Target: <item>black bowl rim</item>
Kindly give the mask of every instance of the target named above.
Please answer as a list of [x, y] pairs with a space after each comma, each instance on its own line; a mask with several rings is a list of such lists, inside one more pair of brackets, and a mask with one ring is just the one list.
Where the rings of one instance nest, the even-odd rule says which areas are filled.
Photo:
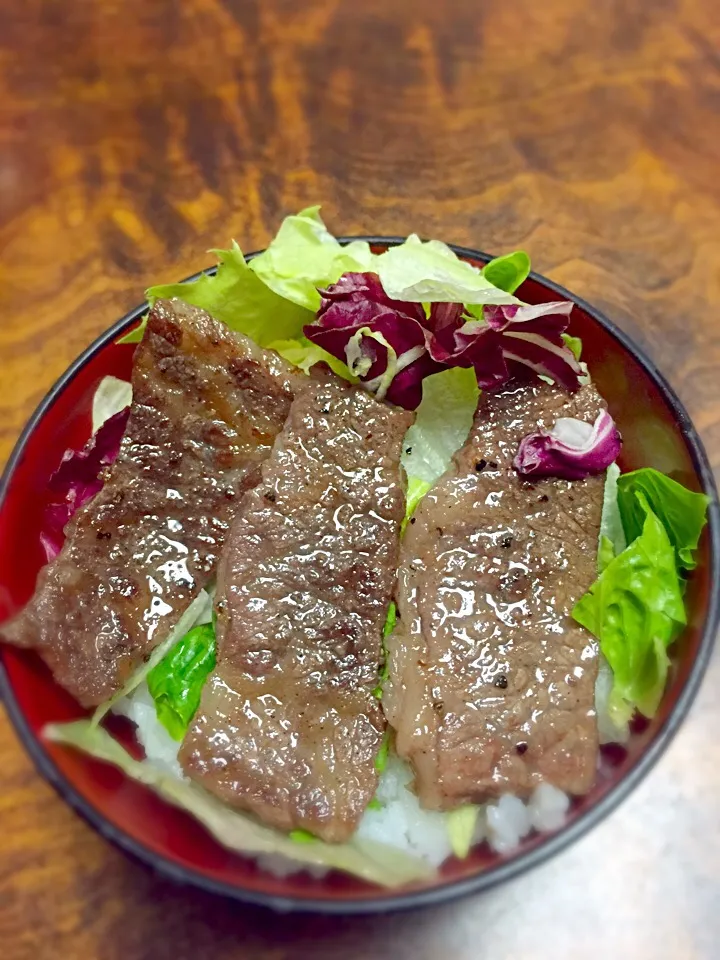
[[[103, 814], [80, 795], [60, 771], [26, 721], [14, 694], [0, 659], [0, 696], [19, 738], [40, 773], [84, 820], [122, 851], [170, 880], [245, 903], [267, 907], [280, 912], [305, 912], [338, 915], [376, 914], [435, 905], [493, 888], [552, 858], [606, 818], [633, 790], [656, 763], [677, 732], [694, 699], [710, 659], [720, 620], [720, 509], [714, 477], [704, 447], [684, 407], [671, 386], [646, 354], [619, 328], [596, 309], [561, 286], [532, 271], [530, 278], [564, 299], [571, 300], [608, 331], [648, 374], [675, 415], [703, 488], [712, 500], [708, 513], [712, 589], [700, 647], [678, 701], [651, 744], [632, 769], [610, 791], [572, 823], [533, 848], [476, 875], [428, 889], [406, 892], [385, 891], [381, 896], [345, 901], [328, 898], [286, 897], [250, 890], [209, 878], [148, 849], [105, 818]], [[120, 333], [140, 318], [147, 308], [146, 303], [128, 312], [92, 343], [67, 369], [40, 403], [20, 435], [0, 480], [0, 508], [30, 435], [67, 385], [95, 354], [118, 337]], [[340, 238], [342, 244], [361, 239], [373, 245], [394, 246], [404, 242], [404, 237], [351, 236]], [[482, 262], [492, 259], [490, 255], [465, 247], [449, 244], [458, 256]], [[205, 273], [215, 273], [215, 266], [186, 278], [189, 283]], [[249, 261], [261, 250], [247, 255]]]

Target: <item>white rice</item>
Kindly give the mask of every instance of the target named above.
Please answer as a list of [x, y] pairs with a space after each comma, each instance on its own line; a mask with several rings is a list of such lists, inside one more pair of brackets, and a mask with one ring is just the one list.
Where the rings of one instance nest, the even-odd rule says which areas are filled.
[[[385, 843], [420, 857], [433, 866], [439, 866], [452, 852], [447, 825], [447, 814], [424, 810], [420, 805], [416, 795], [409, 789], [412, 773], [409, 765], [394, 755], [382, 775], [376, 797], [383, 807], [367, 810], [362, 819], [358, 831], [359, 836]], [[533, 828], [541, 832], [557, 830], [563, 823], [571, 801], [563, 792], [548, 784], [541, 784], [534, 791], [527, 803], [512, 795], [504, 795], [496, 802], [479, 808], [474, 837], [474, 845], [486, 838], [491, 847], [499, 853], [512, 852]]]
[[[358, 829], [358, 837], [380, 842], [420, 858], [433, 867], [439, 867], [452, 853], [446, 813], [424, 810], [410, 787], [412, 776], [410, 765], [395, 755], [391, 755], [379, 781], [375, 804], [365, 812]], [[543, 833], [556, 831], [563, 825], [570, 805], [569, 797], [554, 786], [544, 783], [538, 786], [526, 802], [515, 796], [508, 794], [479, 808], [473, 844], [486, 840], [492, 849], [501, 854], [511, 854], [533, 830]], [[137, 735], [149, 761], [181, 779], [185, 777], [178, 761], [179, 742], [173, 740], [157, 719], [154, 703], [144, 682], [131, 696], [118, 702], [114, 709], [137, 725]], [[612, 684], [612, 674], [606, 661], [601, 657], [596, 690], [596, 705], [601, 742], [625, 742], [629, 734], [627, 727], [617, 727], [608, 713], [608, 700]], [[318, 877], [327, 872], [323, 867], [308, 867], [277, 854], [255, 856], [259, 866], [278, 877], [304, 871]]]
[[358, 827], [358, 836], [396, 847], [421, 858], [434, 866], [441, 864], [452, 852], [445, 814], [438, 812], [425, 810], [420, 806], [417, 796], [408, 788], [413, 776], [409, 765], [396, 756], [390, 756], [387, 765], [380, 778], [376, 798], [381, 805], [379, 809], [367, 809]]

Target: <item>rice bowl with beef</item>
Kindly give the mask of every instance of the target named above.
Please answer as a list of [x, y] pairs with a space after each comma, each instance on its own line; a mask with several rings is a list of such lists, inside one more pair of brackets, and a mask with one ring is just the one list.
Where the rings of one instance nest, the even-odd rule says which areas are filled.
[[[453, 482], [469, 487], [458, 471], [463, 462], [493, 463], [483, 479], [501, 474], [505, 489], [552, 500], [552, 490], [592, 489], [594, 520], [585, 533], [584, 568], [565, 564], [572, 590], [555, 590], [551, 560], [566, 548], [567, 533], [558, 532], [560, 546], [533, 560], [479, 552], [458, 576], [474, 610], [490, 595], [496, 616], [486, 635], [468, 622], [446, 632], [444, 653], [424, 611], [417, 636], [431, 656], [404, 657], [402, 670], [396, 665], [414, 615], [401, 586], [377, 595], [377, 603], [391, 604], [386, 617], [364, 614], [362, 571], [370, 548], [360, 537], [351, 548], [356, 555], [343, 574], [331, 547], [296, 587], [312, 609], [325, 589], [328, 623], [357, 622], [359, 628], [317, 626], [293, 663], [314, 659], [306, 701], [328, 689], [336, 699], [333, 716], [386, 715], [390, 727], [365, 757], [367, 789], [352, 809], [319, 770], [327, 753], [335, 770], [337, 722], [326, 732], [320, 719], [290, 726], [289, 744], [312, 744], [281, 800], [266, 763], [250, 762], [253, 774], [233, 772], [219, 801], [178, 757], [181, 740], [202, 715], [201, 700], [216, 664], [229, 663], [255, 689], [268, 676], [281, 676], [288, 697], [298, 697], [300, 672], [284, 656], [298, 639], [287, 611], [257, 621], [242, 649], [229, 642], [210, 599], [226, 534], [203, 575], [188, 581], [183, 610], [165, 601], [165, 574], [179, 557], [144, 555], [163, 575], [127, 563], [121, 577], [156, 582], [140, 623], [160, 626], [108, 645], [118, 670], [108, 673], [94, 718], [48, 729], [47, 735], [112, 763], [196, 816], [218, 840], [276, 874], [341, 869], [371, 882], [395, 887], [427, 876], [450, 856], [463, 857], [479, 842], [508, 855], [528, 833], [558, 830], [575, 798], [589, 789], [599, 760], [598, 743], [625, 741], [633, 713], [653, 717], [664, 691], [669, 647], [685, 623], [684, 582], [691, 573], [708, 501], [648, 467], [618, 477], [619, 435], [600, 404], [591, 409], [557, 407], [554, 415], [511, 418], [498, 439], [504, 460], [472, 447], [487, 420], [486, 404], [509, 390], [574, 398], [592, 379], [592, 364], [568, 332], [569, 304], [529, 307], [513, 296], [530, 267], [519, 253], [467, 272], [443, 245], [410, 239], [384, 260], [358, 244], [339, 248], [312, 210], [290, 219], [252, 271], [234, 249], [222, 252], [218, 276], [149, 292], [173, 324], [186, 307], [162, 298], [182, 296], [254, 344], [253, 372], [231, 373], [236, 387], [251, 390], [266, 363], [288, 363], [286, 426], [308, 383], [349, 379], [351, 394], [374, 394], [374, 404], [414, 411], [414, 421], [396, 450], [407, 479], [405, 510], [391, 520], [391, 541], [407, 554], [424, 523], [436, 539], [450, 535], [433, 513], [432, 498]], [[82, 523], [97, 524], [97, 485], [110, 491], [119, 467], [99, 457], [93, 484], [85, 482], [93, 451], [66, 455], [63, 477], [82, 464], [84, 486], [72, 480], [57, 501], [70, 520], [59, 529], [60, 557], [49, 568], [58, 570]], [[477, 487], [483, 494], [468, 491], [452, 534], [457, 539], [494, 535], [492, 508], [499, 491]], [[512, 651], [524, 645], [539, 616], [530, 609], [547, 583], [554, 617], [532, 666], [544, 674], [535, 683]], [[40, 650], [52, 668], [59, 663], [57, 652], [33, 624], [44, 622], [32, 601], [23, 631], [15, 623], [2, 630], [7, 640]], [[131, 718], [145, 759], [125, 754], [102, 724], [109, 710]], [[224, 416], [225, 433], [202, 436], [219, 451], [220, 460], [207, 463], [207, 478], [237, 453], [235, 412]], [[167, 489], [180, 461], [199, 449], [182, 416], [168, 448]], [[299, 221], [312, 227], [326, 261], [301, 256], [284, 241]], [[251, 721], [246, 733], [233, 721], [211, 735], [230, 738], [234, 754], [247, 760], [259, 746]], [[515, 623], [488, 588], [483, 555], [491, 566], [501, 557], [519, 574], [497, 576], [504, 602], [522, 613]], [[260, 463], [244, 490], [230, 482], [228, 531], [257, 487], [266, 468]], [[551, 639], [578, 635], [578, 657], [545, 683], [544, 657], [555, 669], [566, 654]], [[641, 601], [644, 622], [622, 630], [611, 612]], [[409, 592], [440, 595], [459, 571], [455, 566]], [[347, 840], [323, 831], [329, 809], [354, 825]], [[342, 468], [354, 476], [375, 462], [358, 445]], [[289, 437], [280, 431], [265, 442], [265, 457], [283, 456]], [[503, 535], [522, 539], [524, 527], [539, 530], [525, 508], [510, 519], [520, 525]], [[419, 702], [395, 697], [400, 675], [421, 694]], [[74, 632], [71, 670], [82, 670], [85, 644]], [[143, 484], [134, 487], [143, 521], [163, 511], [142, 503]], [[584, 753], [567, 745], [582, 716]], [[333, 505], [354, 508], [357, 495], [350, 486]], [[230, 280], [246, 292], [230, 305], [224, 293]], [[197, 401], [218, 407], [196, 376]], [[282, 556], [283, 543], [264, 526], [248, 539], [269, 536]], [[251, 571], [235, 571], [232, 590], [242, 591]], [[357, 707], [358, 683], [377, 704]], [[122, 593], [119, 572], [100, 589]], [[431, 708], [419, 738], [412, 718]], [[101, 410], [111, 387], [102, 383], [94, 405]], [[171, 547], [182, 555], [183, 531], [176, 528]], [[389, 565], [403, 584], [403, 555]], [[211, 507], [199, 523], [217, 530]], [[160, 357], [162, 373], [173, 377], [173, 364]], [[219, 773], [227, 770], [227, 757], [212, 761]], [[469, 722], [478, 710], [484, 711], [480, 727]], [[118, 609], [105, 604], [116, 629]], [[466, 660], [458, 659], [458, 644], [468, 646]], [[428, 767], [428, 743], [439, 753]], [[256, 589], [252, 603], [268, 603]], [[578, 763], [582, 777], [566, 775]], [[577, 718], [563, 727], [558, 715]], [[132, 404], [146, 400], [134, 389]], [[427, 557], [442, 555], [437, 543]]]

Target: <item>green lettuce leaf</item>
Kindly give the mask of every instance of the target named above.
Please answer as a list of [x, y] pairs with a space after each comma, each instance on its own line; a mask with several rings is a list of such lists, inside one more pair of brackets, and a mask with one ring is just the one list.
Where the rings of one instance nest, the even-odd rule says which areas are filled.
[[379, 749], [374, 762], [375, 768], [379, 775], [386, 769], [389, 758], [390, 752], [390, 733], [389, 729], [386, 729]]
[[562, 333], [561, 336], [564, 343], [571, 351], [577, 361], [580, 361], [582, 353], [582, 339], [566, 333]]
[[51, 742], [68, 745], [115, 766], [131, 778], [148, 786], [169, 802], [191, 814], [225, 847], [238, 853], [254, 855], [279, 854], [296, 862], [340, 870], [369, 882], [388, 887], [395, 887], [432, 877], [432, 870], [422, 861], [395, 848], [370, 840], [355, 838], [344, 844], [330, 844], [314, 838], [299, 840], [262, 825], [248, 815], [233, 809], [191, 782], [180, 780], [145, 761], [135, 760], [104, 728], [94, 725], [88, 719], [70, 723], [51, 725], [45, 728], [44, 735]]
[[282, 340], [271, 342], [268, 346], [289, 362], [303, 370], [307, 374], [312, 366], [319, 363], [326, 363], [339, 377], [355, 384], [359, 382], [357, 378], [351, 374], [346, 364], [303, 336], [293, 340]]
[[96, 726], [105, 715], [118, 701], [127, 696], [145, 680], [153, 669], [185, 635], [196, 624], [209, 621], [212, 614], [212, 595], [205, 590], [201, 590], [198, 595], [185, 610], [174, 627], [163, 642], [154, 649], [147, 661], [143, 663], [131, 674], [124, 686], [109, 699], [97, 707], [91, 721]]
[[479, 391], [474, 369], [454, 367], [431, 375], [423, 381], [422, 400], [418, 407], [414, 424], [408, 429], [403, 442], [402, 463], [408, 477], [408, 497], [407, 516], [409, 517], [419, 501], [451, 464], [452, 456], [465, 442], [472, 426], [479, 396]]
[[397, 608], [395, 603], [391, 602], [389, 606], [385, 624], [383, 628], [383, 638], [387, 638], [392, 632], [394, 630], [397, 619]]
[[419, 477], [409, 477], [406, 498], [406, 514], [403, 523], [403, 530], [419, 503], [430, 489], [432, 489], [433, 484]]
[[495, 258], [484, 267], [482, 272], [485, 278], [497, 288], [511, 294], [527, 279], [531, 268], [530, 258], [525, 251], [516, 251], [509, 254]]
[[[145, 293], [150, 304], [157, 299], [177, 297], [208, 312], [231, 329], [249, 337], [260, 346], [267, 347], [271, 341], [293, 339], [302, 335], [303, 326], [313, 320], [313, 313], [270, 289], [245, 260], [237, 243], [233, 242], [231, 249], [211, 251], [217, 255], [219, 262], [216, 275], [204, 274], [192, 283], [175, 283], [150, 287]], [[127, 334], [121, 342], [136, 342], [142, 338], [142, 328]]]
[[[703, 494], [693, 492], [653, 468], [643, 468], [623, 475], [618, 481], [618, 504], [628, 542], [632, 542], [643, 530], [645, 519], [644, 503], [648, 504], [652, 511], [661, 521], [678, 556], [680, 566], [690, 570], [696, 566], [694, 555], [705, 521], [710, 498]], [[639, 493], [643, 495], [642, 499], [638, 497]]]
[[131, 344], [140, 342], [142, 340], [147, 324], [148, 315], [146, 312], [141, 319], [139, 324], [117, 340], [117, 343], [124, 344]]
[[394, 630], [397, 618], [397, 608], [395, 603], [391, 602], [389, 606], [385, 624], [384, 623], [382, 638], [382, 653], [383, 657], [381, 667], [379, 673], [379, 683], [373, 691], [373, 695], [378, 699], [382, 699], [383, 686], [389, 675], [389, 663], [387, 646], [385, 642], [387, 638]]
[[645, 517], [642, 531], [625, 550], [609, 562], [597, 580], [575, 606], [572, 616], [599, 640], [601, 650], [611, 667], [614, 679], [610, 702], [610, 714], [619, 725], [627, 719], [635, 707], [648, 718], [654, 716], [664, 690], [669, 662], [666, 651], [686, 619], [673, 546], [663, 524], [650, 508], [643, 494], [635, 493]]
[[620, 475], [620, 470], [617, 464], [611, 464], [606, 472], [600, 529], [598, 559], [598, 571], [602, 571], [612, 559], [626, 548], [627, 544], [618, 503], [618, 482]]
[[[251, 261], [250, 269], [276, 294], [314, 313], [319, 309], [321, 298], [317, 288], [325, 287], [334, 282], [345, 272], [364, 272], [371, 269], [375, 258], [366, 242], [357, 240], [343, 247], [327, 229], [319, 213], [319, 205], [285, 218], [277, 234], [265, 251]], [[286, 339], [286, 334], [278, 334], [274, 339]]]
[[212, 623], [198, 624], [185, 634], [147, 675], [147, 683], [150, 694], [155, 702], [157, 718], [175, 740], [182, 740], [199, 706], [203, 685], [216, 663], [215, 632]]
[[412, 235], [402, 244], [391, 248], [375, 258], [374, 267], [388, 296], [397, 300], [415, 302], [461, 302], [467, 304], [516, 304], [521, 303], [513, 295], [497, 287], [486, 278], [482, 271], [459, 259], [445, 244], [434, 240], [423, 242], [416, 235]]
[[300, 843], [305, 843], [312, 842], [316, 839], [313, 834], [306, 830], [302, 829], [297, 829], [289, 831], [288, 836], [293, 842]]
[[94, 435], [106, 421], [129, 406], [132, 400], [132, 386], [130, 382], [119, 379], [113, 376], [107, 376], [102, 379], [95, 392], [92, 404], [92, 431]]
[[465, 805], [450, 811], [447, 815], [447, 829], [453, 853], [458, 858], [465, 860], [472, 846], [478, 819], [482, 808], [476, 805]]
[[613, 543], [610, 538], [601, 533], [599, 538], [597, 562], [598, 573], [602, 573], [611, 561], [615, 558], [616, 554]]

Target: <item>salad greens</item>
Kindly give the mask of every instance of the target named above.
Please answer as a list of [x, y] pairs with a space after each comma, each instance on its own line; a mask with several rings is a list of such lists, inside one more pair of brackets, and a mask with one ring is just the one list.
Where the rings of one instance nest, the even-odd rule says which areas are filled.
[[602, 409], [592, 424], [572, 417], [559, 417], [550, 430], [540, 428], [524, 436], [520, 441], [513, 463], [516, 474], [525, 477], [539, 478], [544, 476], [572, 480], [578, 480], [605, 472], [616, 460], [621, 450], [622, 440], [611, 415], [606, 409]]
[[460, 859], [465, 859], [468, 855], [474, 841], [477, 823], [481, 810], [480, 806], [468, 804], [450, 811], [447, 816], [447, 829], [453, 854]]
[[319, 214], [320, 206], [313, 206], [284, 219], [278, 232], [265, 251], [252, 259], [248, 267], [277, 295], [315, 313], [320, 306], [321, 297], [318, 290], [335, 282], [346, 272], [361, 272], [371, 269], [374, 257], [366, 241], [354, 241], [343, 247], [328, 230]]
[[531, 268], [530, 259], [525, 251], [516, 251], [509, 254], [495, 258], [488, 263], [482, 270], [485, 279], [491, 282], [494, 286], [511, 294], [515, 293], [517, 289], [528, 277]]
[[495, 286], [482, 271], [463, 261], [444, 243], [434, 240], [424, 242], [412, 233], [405, 242], [376, 256], [373, 266], [387, 295], [393, 300], [425, 303], [504, 304], [520, 304], [518, 300], [508, 292]]
[[53, 498], [43, 512], [43, 519], [39, 538], [48, 562], [54, 559], [60, 552], [65, 541], [65, 528], [68, 522], [82, 506], [90, 501], [103, 488], [106, 469], [113, 464], [118, 455], [129, 417], [129, 408], [125, 407], [104, 420], [82, 449], [66, 451], [60, 464], [49, 478], [48, 489]]
[[601, 649], [613, 672], [614, 682], [609, 704], [611, 715], [619, 721], [630, 716], [635, 707], [646, 716], [653, 717], [664, 690], [669, 662], [666, 650], [686, 621], [681, 588], [673, 547], [662, 523], [650, 509], [643, 495], [637, 494], [640, 507], [646, 512], [642, 533], [620, 554], [608, 562], [598, 579], [572, 610], [574, 618], [600, 640]]
[[130, 382], [119, 379], [113, 376], [106, 376], [101, 381], [93, 396], [92, 411], [92, 433], [96, 434], [103, 424], [117, 414], [123, 412], [132, 402], [132, 386]]
[[423, 382], [422, 400], [417, 410], [415, 422], [407, 431], [403, 444], [402, 462], [408, 477], [408, 496], [407, 517], [411, 515], [418, 502], [450, 465], [453, 455], [464, 443], [472, 426], [479, 395], [476, 377], [472, 368], [452, 367], [427, 377]]
[[686, 622], [683, 596], [685, 584], [682, 571], [696, 565], [693, 557], [705, 519], [708, 497], [690, 491], [649, 467], [621, 476], [617, 467], [608, 469], [603, 509], [598, 557], [599, 577], [574, 608], [573, 617], [599, 639], [601, 651], [610, 665], [614, 677], [609, 703], [611, 717], [619, 725], [627, 721], [635, 708], [649, 718], [655, 714], [665, 687], [669, 662], [666, 651]]
[[673, 546], [677, 552], [679, 565], [686, 570], [694, 569], [696, 563], [693, 554], [697, 547], [700, 535], [706, 522], [706, 513], [710, 499], [706, 495], [690, 491], [669, 477], [652, 468], [643, 468], [624, 475], [618, 479], [618, 505], [624, 529], [630, 542], [639, 536], [644, 527], [645, 511], [642, 500], [636, 495], [641, 492], [645, 501], [662, 522]]
[[609, 466], [606, 473], [600, 529], [598, 559], [598, 572], [602, 572], [607, 563], [626, 548], [627, 542], [618, 503], [618, 481], [621, 474], [619, 466], [615, 463]]
[[308, 831], [303, 829], [294, 829], [289, 832], [288, 836], [293, 842], [300, 843], [305, 843], [312, 842], [316, 839], [314, 835]]
[[92, 436], [81, 450], [67, 450], [60, 464], [50, 477], [48, 487], [53, 496], [45, 510], [39, 538], [48, 562], [59, 554], [65, 541], [65, 527], [74, 514], [103, 488], [106, 469], [116, 460], [127, 425], [132, 394], [131, 383], [107, 375], [100, 383], [93, 397], [92, 412]]
[[389, 606], [385, 624], [383, 628], [383, 638], [387, 638], [391, 634], [395, 627], [397, 619], [397, 608], [395, 603], [391, 602]]
[[[281, 341], [302, 340], [302, 327], [311, 322], [320, 304], [317, 288], [330, 284], [346, 271], [368, 269], [373, 257], [367, 244], [359, 241], [344, 247], [328, 232], [319, 214], [319, 207], [313, 207], [286, 218], [276, 236], [264, 252], [248, 263], [235, 240], [229, 249], [211, 250], [219, 259], [215, 275], [205, 273], [191, 283], [175, 283], [152, 286], [145, 292], [150, 305], [155, 299], [178, 297], [207, 311], [230, 328], [247, 336], [264, 348]], [[122, 338], [121, 343], [138, 342], [142, 337], [144, 324]]]
[[373, 695], [378, 699], [382, 699], [383, 687], [389, 675], [389, 665], [388, 652], [386, 644], [387, 637], [392, 633], [395, 627], [397, 619], [397, 608], [395, 603], [391, 602], [389, 606], [385, 624], [383, 628], [382, 639], [382, 664], [379, 673], [379, 680], [378, 684], [373, 691]]
[[581, 338], [570, 335], [564, 332], [561, 336], [565, 344], [571, 351], [577, 361], [580, 361], [582, 353], [582, 342]]
[[200, 702], [202, 689], [216, 662], [215, 629], [211, 623], [197, 624], [182, 637], [147, 675], [147, 683], [150, 694], [155, 702], [157, 718], [173, 738], [179, 741], [183, 738]]
[[121, 689], [108, 700], [97, 707], [91, 721], [93, 725], [98, 725], [102, 719], [115, 705], [119, 701], [130, 694], [145, 680], [151, 672], [165, 657], [193, 626], [199, 623], [208, 622], [212, 615], [212, 594], [202, 589], [198, 595], [190, 604], [180, 617], [176, 625], [163, 642], [154, 649], [149, 658], [134, 671]]
[[386, 729], [379, 749], [374, 762], [376, 771], [380, 774], [384, 771], [388, 763], [390, 747], [390, 736], [389, 729]]
[[300, 336], [295, 339], [274, 341], [267, 345], [290, 363], [302, 369], [304, 373], [309, 374], [311, 367], [318, 363], [325, 363], [341, 378], [356, 384], [358, 379], [351, 374], [346, 364], [304, 336]]
[[403, 524], [403, 531], [418, 504], [426, 494], [432, 488], [433, 484], [419, 477], [408, 477], [407, 491], [406, 496], [406, 515]]
[[[151, 305], [155, 299], [178, 297], [191, 304], [206, 310], [231, 329], [246, 335], [261, 346], [268, 346], [271, 341], [290, 339], [301, 336], [303, 325], [312, 319], [312, 311], [297, 304], [276, 293], [264, 283], [246, 261], [236, 242], [229, 249], [212, 251], [218, 258], [217, 272], [213, 275], [203, 274], [196, 280], [189, 283], [174, 283], [150, 287], [145, 293]], [[144, 324], [123, 337], [122, 342], [138, 342], [142, 337]]]
[[[520, 363], [575, 390], [582, 371], [562, 336], [572, 304], [568, 302], [538, 307], [525, 306], [511, 293], [528, 277], [529, 258], [522, 250], [494, 259], [481, 270], [460, 259], [448, 246], [438, 241], [422, 241], [415, 235], [377, 255], [364, 240], [342, 245], [327, 229], [316, 206], [286, 218], [268, 248], [247, 263], [235, 241], [229, 249], [214, 251], [220, 260], [215, 275], [205, 273], [193, 282], [153, 286], [146, 291], [148, 299], [179, 297], [211, 313], [230, 328], [251, 338], [262, 347], [272, 347], [306, 372], [313, 363], [324, 359], [339, 376], [358, 381], [381, 398], [412, 410], [420, 403], [422, 379], [445, 367], [475, 368], [479, 385], [496, 387], [509, 378], [508, 361]], [[142, 325], [125, 336], [122, 342], [138, 342], [144, 329]]]
[[103, 728], [93, 725], [91, 721], [81, 720], [70, 723], [51, 725], [45, 728], [45, 736], [52, 742], [70, 745], [119, 768], [128, 776], [152, 788], [169, 802], [187, 811], [199, 821], [227, 848], [246, 854], [279, 854], [299, 863], [343, 870], [372, 883], [392, 887], [429, 877], [433, 872], [423, 861], [402, 851], [371, 840], [355, 837], [343, 844], [330, 844], [314, 838], [302, 842], [283, 834], [224, 804], [198, 786], [167, 773], [147, 761], [137, 761]]

